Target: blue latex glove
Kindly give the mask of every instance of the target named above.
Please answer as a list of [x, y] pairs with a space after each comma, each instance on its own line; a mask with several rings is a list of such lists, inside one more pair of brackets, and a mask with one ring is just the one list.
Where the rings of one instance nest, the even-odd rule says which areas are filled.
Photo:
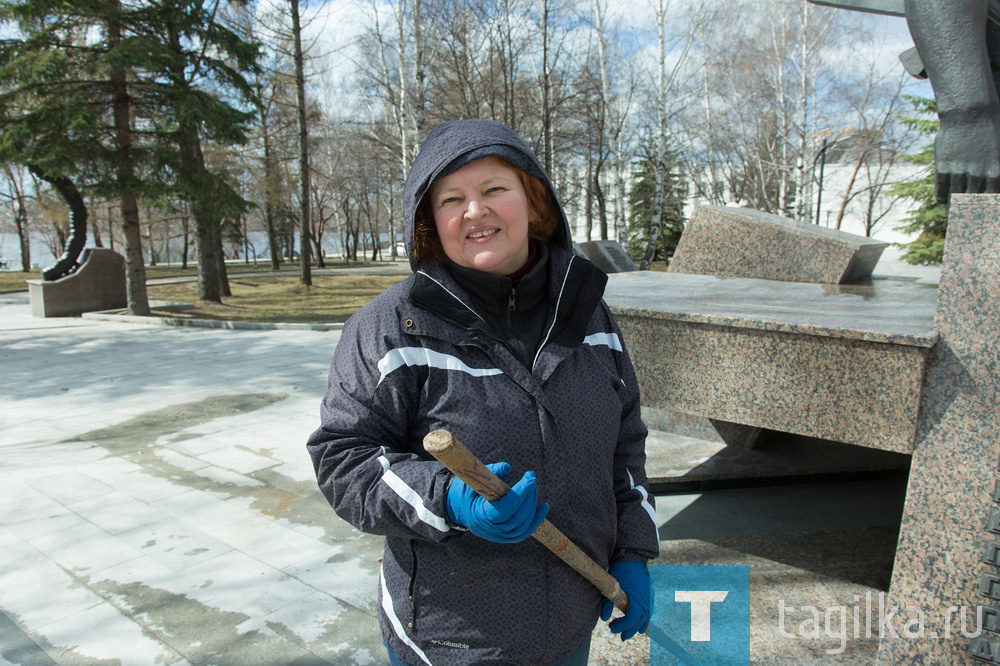
[[[457, 477], [450, 484], [447, 499], [447, 512], [452, 523], [467, 528], [474, 534], [482, 538], [499, 543], [513, 543], [521, 541], [530, 536], [543, 520], [549, 509], [549, 504], [538, 504], [538, 490], [535, 473], [529, 470], [502, 498], [492, 502], [484, 499]], [[485, 465], [502, 480], [510, 473], [511, 467], [506, 461]]]
[[[616, 579], [628, 598], [627, 613], [608, 624], [611, 632], [621, 634], [621, 640], [625, 641], [638, 633], [644, 633], [647, 629], [652, 614], [653, 594], [650, 574], [645, 561], [623, 561], [612, 563], [608, 572]], [[613, 605], [610, 600], [604, 599], [600, 618], [606, 622], [611, 617]]]

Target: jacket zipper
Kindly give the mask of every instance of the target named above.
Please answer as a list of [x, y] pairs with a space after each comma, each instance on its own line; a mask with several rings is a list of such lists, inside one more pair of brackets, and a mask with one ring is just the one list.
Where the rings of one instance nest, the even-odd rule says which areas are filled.
[[411, 608], [411, 620], [409, 624], [409, 628], [412, 632], [416, 630], [416, 611], [414, 595], [415, 583], [417, 564], [416, 547], [414, 541], [410, 541], [412, 567], [411, 568], [408, 594]]
[[508, 328], [513, 334], [508, 348], [514, 353], [515, 357], [522, 361], [529, 370], [532, 371], [531, 362], [530, 351], [518, 336], [514, 326], [513, 317], [516, 307], [516, 287], [512, 284], [508, 298], [507, 315], [506, 319]]

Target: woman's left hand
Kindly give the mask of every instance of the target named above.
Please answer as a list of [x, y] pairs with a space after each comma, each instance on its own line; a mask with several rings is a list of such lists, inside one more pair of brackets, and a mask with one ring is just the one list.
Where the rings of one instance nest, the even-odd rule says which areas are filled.
[[[650, 574], [645, 561], [622, 561], [611, 564], [608, 572], [616, 579], [628, 598], [628, 604], [626, 613], [609, 624], [610, 631], [621, 635], [622, 642], [639, 633], [643, 633], [647, 630], [653, 608], [653, 593]], [[606, 622], [611, 617], [613, 605], [610, 600], [604, 599], [600, 618]]]

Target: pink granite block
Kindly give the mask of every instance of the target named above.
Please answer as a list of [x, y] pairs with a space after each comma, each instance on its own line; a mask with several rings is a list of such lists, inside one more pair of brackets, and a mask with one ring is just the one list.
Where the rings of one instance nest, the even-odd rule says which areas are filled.
[[903, 620], [895, 626], [899, 636], [887, 635], [881, 640], [878, 664], [969, 664], [972, 639], [962, 634], [961, 613], [947, 609], [966, 609], [966, 633], [974, 633], [975, 606], [992, 602], [978, 591], [984, 575], [999, 573], [996, 566], [984, 562], [988, 542], [998, 537], [988, 531], [1000, 452], [1000, 195], [959, 195], [953, 195], [935, 322], [941, 338], [929, 357], [910, 477], [890, 591], [890, 601], [901, 608], [919, 609], [925, 630], [922, 636], [909, 637], [901, 633]]
[[906, 453], [912, 451], [926, 358], [938, 335], [930, 329], [935, 291], [909, 285], [839, 286], [639, 271], [610, 276], [605, 296], [622, 330], [639, 382], [644, 406], [738, 424]]
[[803, 282], [839, 284], [858, 280], [870, 276], [887, 244], [873, 239], [798, 221], [756, 210], [731, 207], [697, 206], [687, 224], [668, 268], [671, 272]]

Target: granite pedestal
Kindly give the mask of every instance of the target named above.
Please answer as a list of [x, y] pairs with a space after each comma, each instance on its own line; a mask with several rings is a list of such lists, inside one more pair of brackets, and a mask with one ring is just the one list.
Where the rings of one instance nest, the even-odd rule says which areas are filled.
[[28, 280], [32, 315], [36, 317], [51, 317], [76, 316], [86, 312], [127, 307], [127, 290], [124, 258], [113, 250], [101, 248], [91, 248], [84, 253], [81, 265], [74, 273], [54, 281]]
[[900, 281], [882, 280], [866, 285], [826, 285], [642, 271], [609, 276], [605, 298], [615, 314], [636, 370], [645, 406], [749, 426], [904, 453], [912, 451], [917, 425], [921, 385], [928, 354], [938, 337], [932, 326], [935, 290]]
[[838, 284], [856, 281], [870, 276], [887, 243], [873, 239], [798, 221], [756, 210], [731, 207], [697, 206], [686, 225], [669, 267], [670, 272], [789, 281]]
[[[890, 602], [902, 609], [895, 635], [887, 634], [880, 643], [878, 664], [969, 664], [971, 655], [988, 663], [1000, 663], [1000, 636], [995, 607], [1000, 606], [1000, 523], [997, 519], [997, 473], [1000, 456], [1000, 195], [953, 195], [934, 326], [941, 336], [930, 355], [921, 404], [920, 417], [890, 591]], [[975, 639], [975, 608], [981, 604], [989, 608], [983, 620], [990, 630]], [[912, 621], [910, 635], [904, 632], [906, 620]]]

